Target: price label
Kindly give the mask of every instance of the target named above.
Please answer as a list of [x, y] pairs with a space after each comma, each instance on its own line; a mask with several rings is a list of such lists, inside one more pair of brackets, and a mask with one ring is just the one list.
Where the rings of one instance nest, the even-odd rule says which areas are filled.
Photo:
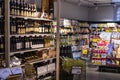
[[72, 74], [81, 74], [82, 70], [81, 71], [81, 67], [75, 66], [73, 66], [72, 69]]
[[87, 49], [83, 49], [82, 52], [82, 54], [87, 54], [88, 53]]

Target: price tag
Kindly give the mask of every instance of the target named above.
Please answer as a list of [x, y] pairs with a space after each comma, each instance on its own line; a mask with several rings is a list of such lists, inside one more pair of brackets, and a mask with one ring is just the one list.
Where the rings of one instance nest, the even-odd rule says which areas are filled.
[[81, 71], [81, 67], [75, 66], [73, 66], [72, 69], [72, 74], [81, 74], [82, 70]]
[[87, 54], [88, 53], [87, 49], [83, 49], [82, 52], [82, 54]]

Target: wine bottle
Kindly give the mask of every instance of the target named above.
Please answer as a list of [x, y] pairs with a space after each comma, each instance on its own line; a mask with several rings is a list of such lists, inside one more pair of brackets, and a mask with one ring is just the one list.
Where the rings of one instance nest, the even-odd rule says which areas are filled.
[[4, 22], [2, 18], [0, 20], [0, 34], [4, 34]]
[[13, 34], [13, 21], [14, 20], [10, 19], [10, 33]]
[[54, 1], [53, 0], [49, 0], [49, 18], [52, 19], [54, 18]]
[[2, 15], [2, 1], [0, 1], [0, 15]]
[[16, 50], [16, 38], [14, 36], [10, 38], [10, 51], [12, 52]]
[[15, 10], [14, 12], [15, 7], [14, 3], [15, 4], [14, 0], [11, 0], [10, 3], [10, 14], [13, 15], [14, 15], [14, 14]]
[[18, 17], [19, 15], [19, 4], [18, 0], [15, 1], [16, 7], [16, 13], [15, 13]]
[[4, 37], [0, 37], [0, 52], [4, 52]]
[[22, 0], [20, 1], [21, 7], [21, 16], [25, 15], [24, 14], [23, 11], [24, 13], [24, 5], [23, 7], [24, 3], [24, 0]]

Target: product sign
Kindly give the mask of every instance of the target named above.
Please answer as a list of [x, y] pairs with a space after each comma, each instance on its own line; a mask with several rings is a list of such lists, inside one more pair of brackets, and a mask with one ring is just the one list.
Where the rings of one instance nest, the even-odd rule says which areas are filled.
[[88, 53], [87, 49], [82, 49], [82, 54], [87, 54]]
[[5, 69], [0, 69], [0, 78], [1, 78], [0, 80], [2, 79], [5, 80], [6, 80], [8, 76], [12, 75], [10, 68], [3, 68]]
[[12, 68], [11, 69], [12, 73], [15, 74], [22, 74], [23, 72], [21, 67], [14, 67]]
[[101, 32], [101, 34], [99, 35], [101, 39], [103, 39], [107, 41], [110, 41], [111, 37], [111, 33], [109, 32]]
[[81, 71], [81, 67], [75, 66], [73, 66], [72, 69], [72, 74], [81, 74], [82, 70]]

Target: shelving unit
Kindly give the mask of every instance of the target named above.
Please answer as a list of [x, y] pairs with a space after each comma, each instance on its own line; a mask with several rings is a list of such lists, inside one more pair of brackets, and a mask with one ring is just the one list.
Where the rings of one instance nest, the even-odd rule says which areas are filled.
[[35, 20], [48, 21], [53, 21], [53, 20], [41, 18], [30, 17], [20, 16], [16, 16], [10, 15], [11, 18], [21, 18], [27, 20], [28, 19]]
[[[92, 44], [91, 48], [93, 49], [92, 52], [92, 61], [93, 65], [95, 65], [99, 66], [99, 70], [101, 71], [108, 70], [113, 70], [117, 72], [120, 72], [119, 68], [120, 66], [119, 62], [120, 60], [118, 56], [118, 58], [116, 57], [119, 53], [117, 52], [118, 48], [117, 45], [120, 45], [116, 43], [118, 42], [113, 40], [116, 39], [119, 40], [118, 37], [119, 39], [119, 32], [116, 30], [119, 29], [119, 22], [97, 22], [99, 23], [95, 23], [91, 24], [90, 28], [91, 27], [90, 41], [93, 42], [90, 44]], [[117, 37], [115, 38], [113, 39], [113, 37]], [[113, 34], [116, 33], [115, 35]]]
[[[55, 20], [45, 18], [30, 16], [17, 16], [13, 14], [11, 16], [13, 9], [16, 9], [16, 11], [18, 6], [19, 5], [12, 5], [12, 1], [13, 1], [17, 4], [17, 0], [16, 1], [14, 0], [4, 0], [4, 6], [5, 12], [4, 16], [6, 17], [3, 17], [3, 15], [0, 15], [0, 18], [5, 18], [5, 35], [0, 35], [0, 37], [5, 37], [5, 52], [1, 53], [0, 54], [5, 54], [5, 58], [6, 66], [4, 67], [11, 67], [11, 61], [13, 56], [18, 58], [18, 59], [20, 58], [14, 55], [20, 55], [27, 54], [27, 52], [30, 56], [29, 52], [31, 52], [31, 53], [35, 51], [37, 52], [44, 50], [54, 51], [49, 53], [53, 53], [51, 54], [46, 53], [48, 52], [44, 52], [43, 51], [44, 55], [41, 53], [38, 55], [43, 55], [42, 57], [37, 56], [38, 58], [37, 58], [33, 60], [27, 61], [27, 58], [26, 61], [34, 66], [35, 64], [40, 63], [45, 63], [43, 62], [54, 60], [54, 62], [50, 62], [49, 62], [44, 65], [40, 66], [40, 64], [36, 66], [38, 66], [38, 68], [42, 67], [47, 66], [48, 70], [48, 72], [41, 75], [50, 75], [48, 76], [44, 76], [44, 80], [50, 79], [51, 78], [52, 80], [59, 80], [59, 62], [59, 43], [59, 39], [54, 39], [57, 37], [55, 36], [59, 37], [59, 28], [57, 28], [58, 30], [57, 35], [53, 31], [38, 33], [39, 32], [25, 33], [20, 33], [20, 34], [16, 32], [14, 33], [10, 33], [12, 32], [11, 30], [11, 26], [13, 27], [12, 29], [14, 30], [18, 30], [19, 26], [18, 28], [19, 24], [21, 28], [25, 28], [26, 23], [22, 22], [15, 22], [15, 25], [13, 21], [12, 23], [12, 19], [14, 19], [20, 21], [24, 20], [25, 21], [32, 20], [30, 21], [42, 22], [42, 24], [46, 24], [41, 26], [43, 27], [41, 28], [46, 27], [44, 28], [50, 27], [51, 29], [53, 28], [51, 23]], [[13, 51], [11, 49], [12, 44], [11, 43], [11, 38], [14, 37], [16, 38], [21, 37], [34, 37], [36, 36], [40, 36], [46, 38], [46, 40], [44, 39], [43, 47], [31, 47], [32, 43], [34, 45], [39, 43], [33, 43], [38, 41], [34, 41], [32, 41], [28, 43], [25, 41], [27, 39], [23, 39], [23, 40], [19, 38], [18, 41], [14, 42], [15, 44], [14, 48], [17, 48], [18, 45], [20, 49]], [[35, 4], [33, 4], [25, 3], [24, 0], [19, 0], [22, 2], [18, 3], [24, 4], [29, 6], [28, 9], [31, 5], [32, 10], [31, 11], [31, 16], [32, 14], [33, 6], [35, 8]], [[26, 64], [22, 64], [20, 65], [24, 70], [25, 65]], [[34, 23], [33, 27], [37, 25], [38, 26], [39, 26], [38, 23]], [[51, 70], [51, 65], [55, 68], [55, 70]], [[25, 48], [26, 45], [28, 45], [32, 48]], [[22, 9], [20, 5], [19, 8], [21, 10], [23, 10], [26, 6], [23, 8]], [[49, 37], [49, 42], [46, 37], [46, 36]], [[52, 0], [50, 0], [50, 2], [53, 1], [52, 4], [55, 2]], [[57, 25], [58, 27], [59, 25], [59, 20]], [[57, 40], [57, 45], [54, 44], [56, 44], [55, 41]], [[52, 13], [53, 15], [53, 11], [49, 13], [51, 14]], [[23, 50], [22, 47], [19, 46], [23, 46], [24, 48]], [[37, 71], [37, 67], [32, 67], [35, 68], [36, 68]], [[38, 76], [35, 78], [39, 78], [39, 76]], [[57, 1], [59, 5], [59, 0], [58, 1]], [[52, 5], [54, 7], [49, 7], [51, 8], [55, 7]], [[37, 57], [33, 55], [31, 55], [35, 57]], [[45, 0], [43, 0], [44, 3]], [[38, 38], [35, 39], [38, 40]], [[54, 55], [51, 55], [53, 54], [54, 52]], [[53, 65], [52, 65], [53, 63], [55, 64]], [[48, 6], [47, 3], [46, 5]], [[53, 10], [55, 9], [50, 9]], [[19, 42], [22, 41], [24, 42]], [[14, 7], [16, 8], [12, 8]], [[35, 10], [34, 11], [35, 14]], [[28, 22], [27, 24], [29, 24]], [[45, 25], [47, 24], [47, 26]], [[38, 29], [38, 27], [36, 28]], [[32, 39], [34, 40], [34, 38]], [[47, 55], [47, 59], [46, 57]], [[34, 78], [35, 76], [36, 76], [35, 74]], [[59, 10], [59, 7], [58, 8]], [[16, 43], [17, 42], [19, 43]], [[51, 44], [53, 45], [50, 45]], [[53, 78], [54, 76], [54, 79]]]

